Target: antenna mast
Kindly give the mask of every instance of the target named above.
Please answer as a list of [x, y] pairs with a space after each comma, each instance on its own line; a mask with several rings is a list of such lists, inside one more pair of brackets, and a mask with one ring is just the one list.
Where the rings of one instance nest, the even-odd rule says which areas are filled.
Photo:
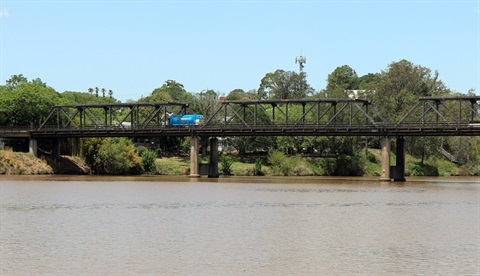
[[298, 56], [297, 58], [296, 56], [295, 63], [299, 63], [300, 73], [303, 73], [304, 64], [306, 63], [306, 58], [302, 56]]

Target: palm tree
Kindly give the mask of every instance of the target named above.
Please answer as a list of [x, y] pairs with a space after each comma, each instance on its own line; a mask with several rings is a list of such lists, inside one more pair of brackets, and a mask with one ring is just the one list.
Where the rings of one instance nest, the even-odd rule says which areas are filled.
[[91, 94], [93, 94], [94, 89], [92, 88], [88, 88], [88, 92]]
[[97, 97], [98, 97], [99, 88], [97, 87], [95, 87], [96, 98]]
[[105, 95], [106, 89], [104, 88], [101, 89], [102, 93], [104, 99], [105, 97]]
[[112, 98], [113, 92], [112, 90], [109, 90], [108, 95], [109, 93], [110, 98]]

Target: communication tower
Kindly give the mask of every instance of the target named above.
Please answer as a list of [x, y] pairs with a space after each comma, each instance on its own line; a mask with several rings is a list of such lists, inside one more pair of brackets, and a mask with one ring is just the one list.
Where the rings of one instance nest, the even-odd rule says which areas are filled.
[[306, 58], [302, 56], [298, 56], [297, 58], [296, 56], [295, 63], [299, 63], [300, 73], [303, 73], [304, 64], [306, 63]]

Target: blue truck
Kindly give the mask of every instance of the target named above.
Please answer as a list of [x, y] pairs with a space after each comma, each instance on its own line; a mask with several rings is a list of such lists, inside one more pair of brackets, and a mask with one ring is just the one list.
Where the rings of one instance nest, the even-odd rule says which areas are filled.
[[196, 126], [203, 125], [205, 121], [204, 116], [199, 114], [187, 114], [179, 115], [171, 114], [169, 120], [169, 125], [172, 126]]

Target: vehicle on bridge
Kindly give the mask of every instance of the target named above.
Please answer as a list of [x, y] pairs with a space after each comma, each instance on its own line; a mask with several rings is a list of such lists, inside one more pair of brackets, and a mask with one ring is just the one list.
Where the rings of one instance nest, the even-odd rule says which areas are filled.
[[203, 125], [205, 122], [204, 116], [199, 114], [185, 114], [181, 115], [171, 114], [169, 120], [169, 125], [172, 126], [196, 126]]

